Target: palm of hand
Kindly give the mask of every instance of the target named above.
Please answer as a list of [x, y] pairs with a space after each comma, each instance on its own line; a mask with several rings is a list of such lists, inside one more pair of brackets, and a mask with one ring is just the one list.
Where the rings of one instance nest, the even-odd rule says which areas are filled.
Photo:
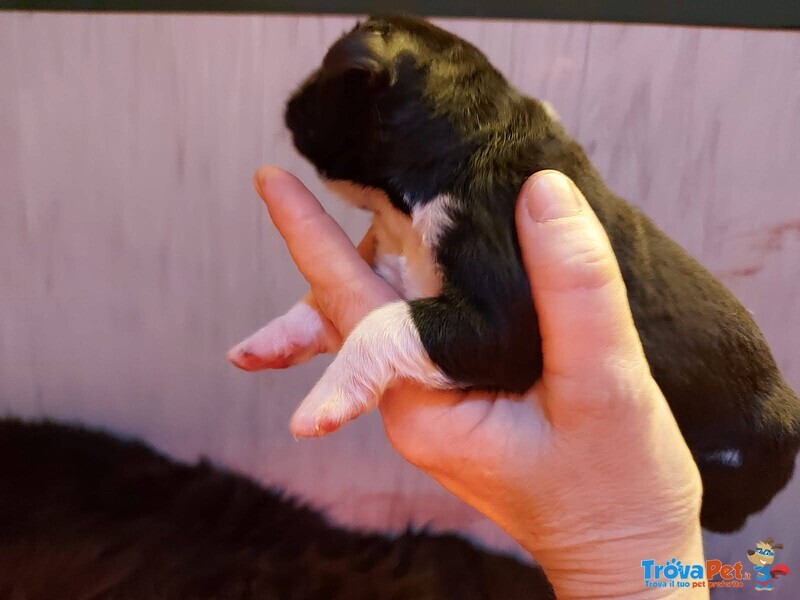
[[[628, 306], [624, 285], [604, 231], [581, 194], [561, 175], [538, 191], [554, 202], [542, 214], [531, 207], [533, 183], [526, 184], [517, 213], [518, 233], [540, 322], [544, 367], [543, 376], [524, 397], [424, 389], [412, 383], [398, 382], [383, 395], [379, 405], [389, 440], [403, 457], [438, 480], [443, 486], [499, 524], [521, 542], [545, 568], [558, 593], [581, 595], [602, 582], [611, 597], [618, 597], [642, 585], [635, 575], [642, 557], [631, 549], [647, 547], [648, 556], [670, 558], [675, 551], [702, 560], [699, 531], [700, 477], [667, 404], [650, 373]], [[398, 298], [396, 292], [373, 272], [367, 261], [371, 244], [367, 237], [357, 249], [299, 181], [280, 170], [264, 169], [255, 182], [300, 271], [311, 285], [309, 301], [324, 321], [325, 339], [318, 350], [333, 352], [369, 312]], [[555, 205], [574, 194], [578, 204], [554, 215]], [[605, 575], [596, 575], [597, 561], [604, 565]]]

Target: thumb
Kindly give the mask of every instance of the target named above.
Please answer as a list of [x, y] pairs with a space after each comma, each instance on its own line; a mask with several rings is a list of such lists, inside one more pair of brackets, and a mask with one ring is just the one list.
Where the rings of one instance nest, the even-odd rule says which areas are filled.
[[543, 379], [546, 386], [555, 378], [568, 380], [573, 391], [584, 382], [595, 388], [598, 384], [597, 376], [616, 373], [611, 364], [646, 365], [640, 341], [634, 325], [621, 273], [605, 231], [583, 195], [571, 180], [560, 172], [547, 170], [533, 175], [523, 186], [517, 206], [516, 221], [524, 265], [530, 280], [542, 338], [544, 364]]

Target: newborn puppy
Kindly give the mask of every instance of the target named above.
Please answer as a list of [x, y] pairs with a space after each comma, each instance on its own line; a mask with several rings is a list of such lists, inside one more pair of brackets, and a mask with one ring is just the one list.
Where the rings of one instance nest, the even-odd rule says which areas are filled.
[[[349, 202], [375, 214], [369, 236], [375, 270], [405, 298], [370, 313], [348, 336], [331, 365], [295, 414], [292, 431], [299, 436], [321, 435], [375, 407], [382, 393], [397, 379], [409, 379], [436, 389], [464, 388], [523, 393], [541, 376], [542, 360], [536, 317], [516, 235], [514, 218], [516, 198], [527, 176], [543, 169], [556, 169], [568, 175], [587, 198], [607, 232], [622, 271], [634, 317], [652, 372], [666, 397], [701, 470], [705, 492], [702, 517], [705, 527], [723, 532], [739, 528], [749, 514], [762, 509], [790, 479], [800, 438], [800, 402], [784, 381], [758, 327], [733, 295], [638, 211], [609, 191], [579, 145], [570, 138], [547, 105], [517, 92], [474, 46], [421, 20], [406, 18], [371, 18], [336, 41], [320, 66], [289, 100], [285, 118], [297, 148], [317, 169], [322, 178]], [[323, 351], [336, 351], [326, 323], [310, 297], [230, 351], [232, 362], [246, 369], [289, 367]]]

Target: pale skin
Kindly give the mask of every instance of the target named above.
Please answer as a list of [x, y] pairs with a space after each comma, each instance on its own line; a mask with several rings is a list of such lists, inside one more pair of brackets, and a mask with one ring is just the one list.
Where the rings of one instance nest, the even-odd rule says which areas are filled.
[[[431, 390], [409, 383], [396, 384], [381, 397], [379, 407], [389, 441], [404, 458], [501, 526], [518, 541], [544, 569], [559, 598], [709, 597], [707, 589], [644, 589], [641, 561], [649, 558], [662, 563], [674, 557], [685, 563], [704, 563], [699, 518], [701, 491], [700, 476], [663, 396], [650, 373], [630, 311], [624, 284], [605, 232], [581, 193], [568, 178], [551, 170], [532, 175], [520, 193], [515, 220], [543, 340], [544, 376], [523, 397]], [[318, 352], [335, 352], [349, 333], [370, 311], [398, 299], [397, 293], [371, 270], [371, 241], [368, 236], [357, 249], [304, 185], [290, 173], [266, 166], [256, 174], [255, 185], [298, 268], [312, 288], [305, 302], [321, 315], [322, 323], [309, 348], [295, 348], [290, 352], [243, 356], [241, 344], [231, 351], [230, 360], [248, 370], [287, 366]]]

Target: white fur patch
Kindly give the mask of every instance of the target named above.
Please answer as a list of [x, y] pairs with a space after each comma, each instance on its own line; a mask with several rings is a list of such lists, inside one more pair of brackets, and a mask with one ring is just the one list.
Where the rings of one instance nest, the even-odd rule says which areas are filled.
[[431, 388], [446, 389], [454, 387], [454, 382], [441, 371], [428, 357], [412, 318], [409, 305], [399, 300], [379, 308], [363, 319], [349, 335], [335, 359], [294, 414], [291, 427], [294, 435], [304, 437], [322, 435], [376, 407], [380, 398], [393, 382], [403, 379], [409, 379]]
[[406, 275], [407, 265], [405, 257], [398, 255], [382, 253], [376, 250], [376, 263], [374, 267], [375, 272], [383, 279], [392, 286], [397, 293], [406, 299]]
[[344, 181], [327, 181], [326, 186], [350, 204], [374, 212], [373, 229], [375, 236], [375, 271], [405, 298], [410, 299], [437, 296], [441, 290], [441, 274], [435, 261], [433, 250], [441, 235], [452, 224], [448, 210], [452, 203], [450, 198], [445, 196], [436, 198], [413, 212], [411, 218], [394, 207], [384, 193], [377, 189], [366, 188]]
[[734, 468], [742, 467], [743, 462], [743, 458], [739, 449], [726, 449], [713, 452], [705, 455], [705, 459], [710, 461], [719, 463], [727, 467]]
[[285, 314], [272, 320], [266, 325], [231, 349], [228, 354], [228, 359], [234, 364], [245, 370], [256, 370], [268, 368], [283, 368], [304, 362], [323, 350], [323, 346], [325, 331], [322, 319], [316, 311], [304, 302], [298, 302]]
[[413, 209], [412, 214], [412, 228], [419, 233], [424, 244], [432, 248], [436, 247], [443, 234], [453, 225], [452, 217], [453, 203], [451, 196], [444, 195], [434, 198], [424, 205]]
[[560, 122], [560, 116], [554, 108], [549, 102], [545, 101], [540, 101], [546, 113], [552, 120]]

